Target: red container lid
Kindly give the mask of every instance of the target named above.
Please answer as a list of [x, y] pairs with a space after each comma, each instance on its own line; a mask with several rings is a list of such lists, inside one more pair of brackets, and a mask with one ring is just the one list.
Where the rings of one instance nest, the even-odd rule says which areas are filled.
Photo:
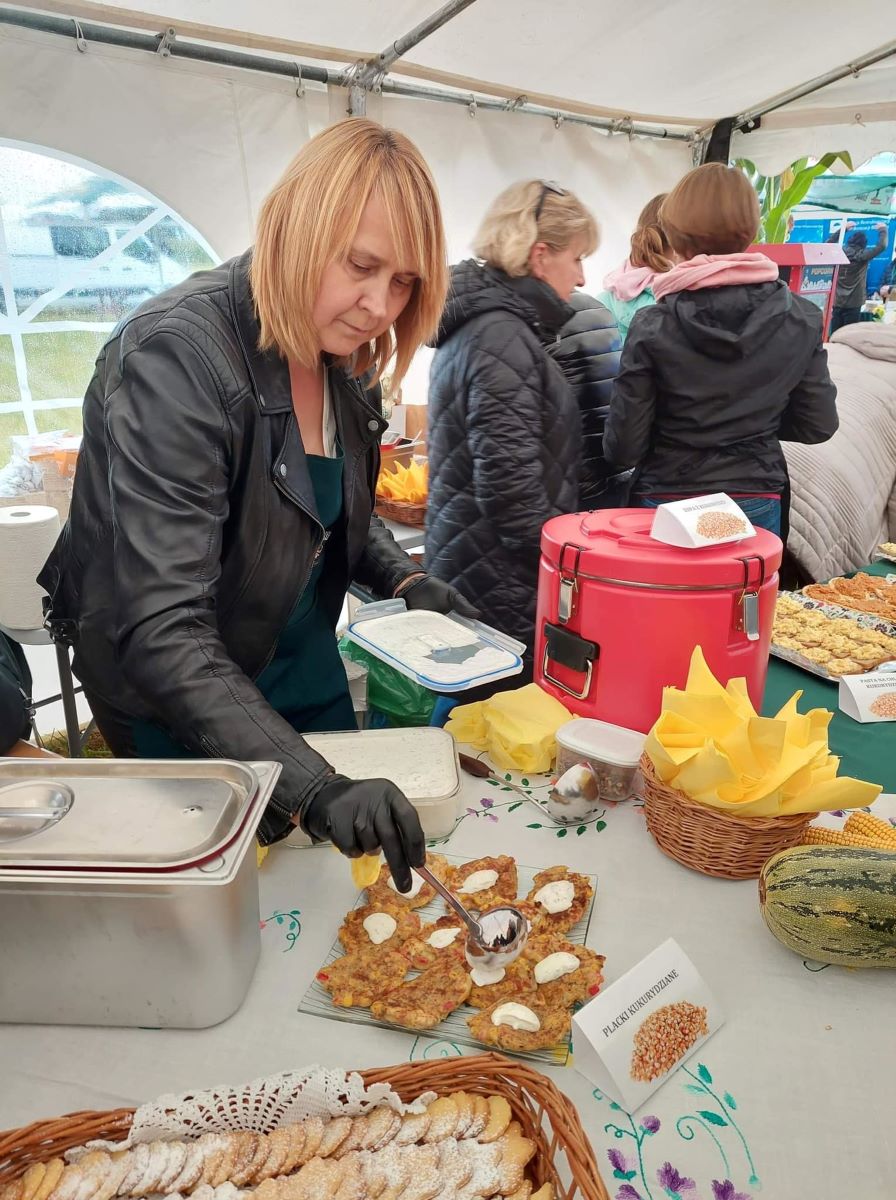
[[[744, 559], [751, 559], [749, 581], [754, 587], [761, 573], [767, 579], [779, 569], [783, 552], [782, 541], [775, 535], [760, 528], [752, 538], [698, 549], [674, 547], [654, 540], [649, 536], [655, 511], [641, 508], [604, 510], [561, 516], [547, 522], [542, 530], [541, 551], [545, 558], [568, 574], [636, 584], [705, 587], [742, 586], [745, 580]], [[762, 559], [762, 571], [755, 559]]]

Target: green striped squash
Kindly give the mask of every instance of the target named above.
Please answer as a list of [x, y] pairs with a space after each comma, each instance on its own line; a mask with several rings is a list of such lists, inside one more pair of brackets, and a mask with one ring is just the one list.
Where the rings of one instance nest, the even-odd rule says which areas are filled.
[[759, 879], [760, 908], [766, 925], [778, 940], [801, 957], [819, 962], [854, 967], [896, 968], [896, 851], [847, 847], [806, 845], [788, 849], [767, 860]]

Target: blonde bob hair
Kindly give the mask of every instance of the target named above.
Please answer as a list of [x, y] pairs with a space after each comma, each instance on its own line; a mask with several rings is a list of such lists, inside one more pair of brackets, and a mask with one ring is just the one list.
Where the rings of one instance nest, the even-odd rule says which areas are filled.
[[487, 212], [473, 242], [475, 256], [513, 277], [529, 275], [529, 255], [534, 244], [542, 242], [555, 251], [565, 249], [577, 241], [583, 243], [583, 257], [593, 254], [599, 244], [599, 230], [595, 218], [573, 193], [537, 179], [512, 184], [496, 198]]
[[348, 365], [355, 377], [370, 372], [376, 382], [394, 356], [393, 380], [400, 383], [417, 348], [435, 334], [444, 305], [448, 284], [446, 243], [437, 189], [421, 153], [407, 137], [367, 119], [348, 118], [319, 133], [299, 151], [261, 206], [251, 266], [251, 285], [260, 328], [259, 348], [274, 351], [305, 366], [314, 366], [320, 355], [319, 334], [313, 323], [313, 310], [327, 265], [347, 257], [367, 201], [374, 192], [382, 199], [401, 266], [417, 276], [410, 300], [393, 325], [382, 336], [362, 346]]

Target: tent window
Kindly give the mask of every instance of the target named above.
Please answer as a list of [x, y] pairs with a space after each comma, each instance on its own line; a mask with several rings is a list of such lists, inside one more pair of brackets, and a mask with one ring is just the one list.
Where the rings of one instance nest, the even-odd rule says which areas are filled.
[[0, 141], [0, 470], [10, 461], [13, 437], [55, 430], [81, 432], [81, 403], [99, 350], [117, 323], [136, 305], [203, 268], [221, 261], [201, 236], [169, 208], [146, 191], [91, 165], [57, 157], [45, 149]]

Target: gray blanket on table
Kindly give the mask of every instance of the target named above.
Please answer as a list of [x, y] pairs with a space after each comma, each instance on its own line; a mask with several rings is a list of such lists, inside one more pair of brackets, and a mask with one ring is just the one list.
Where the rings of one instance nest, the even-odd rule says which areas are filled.
[[838, 390], [839, 430], [830, 441], [821, 445], [783, 444], [791, 478], [792, 495], [788, 546], [803, 571], [818, 582], [868, 564], [881, 541], [896, 542], [896, 325], [861, 323], [841, 328], [828, 347], [830, 372]]

